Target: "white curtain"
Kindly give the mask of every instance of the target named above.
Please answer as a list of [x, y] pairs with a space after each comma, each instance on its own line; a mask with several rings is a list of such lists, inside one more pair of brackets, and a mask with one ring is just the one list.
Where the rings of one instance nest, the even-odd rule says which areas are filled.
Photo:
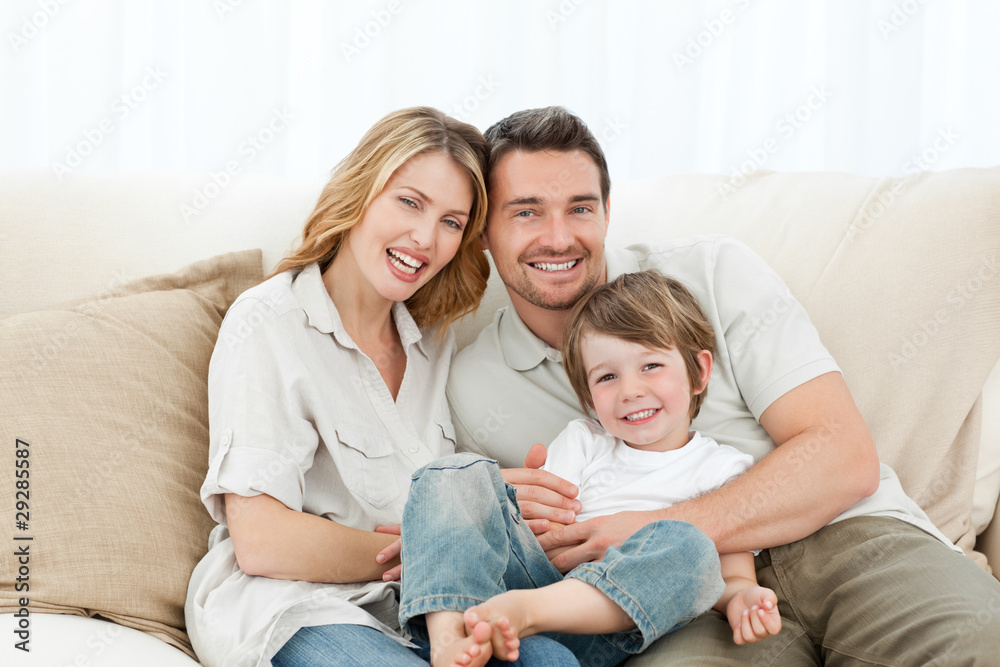
[[403, 0], [6, 0], [0, 8], [0, 168], [45, 167], [57, 177], [68, 170], [205, 170], [323, 177], [381, 114], [415, 104], [437, 106], [482, 128], [516, 109], [560, 103], [581, 115], [605, 144], [614, 178], [644, 178], [667, 172], [732, 172], [739, 169], [836, 170], [874, 175], [1000, 164], [1000, 38], [1000, 4], [992, 0], [624, 0], [463, 1]]

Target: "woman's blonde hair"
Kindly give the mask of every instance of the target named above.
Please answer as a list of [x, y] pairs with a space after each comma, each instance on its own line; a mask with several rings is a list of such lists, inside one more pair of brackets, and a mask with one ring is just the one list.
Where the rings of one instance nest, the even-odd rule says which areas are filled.
[[489, 274], [488, 261], [478, 242], [486, 217], [487, 197], [483, 173], [488, 149], [482, 134], [473, 126], [449, 117], [439, 110], [428, 107], [414, 107], [396, 111], [379, 120], [363, 137], [357, 147], [336, 166], [304, 228], [299, 247], [279, 262], [271, 276], [290, 270], [299, 270], [316, 261], [324, 272], [342, 247], [352, 228], [360, 222], [372, 200], [380, 194], [396, 170], [416, 155], [438, 152], [445, 154], [468, 176], [473, 190], [473, 203], [460, 246], [453, 260], [405, 302], [418, 326], [448, 325], [477, 307], [484, 292]]
[[593, 401], [582, 356], [582, 343], [586, 335], [593, 333], [614, 337], [653, 349], [676, 349], [683, 358], [692, 392], [703, 390], [691, 396], [689, 415], [693, 420], [698, 414], [707, 394], [707, 387], [702, 385], [698, 353], [704, 349], [715, 355], [716, 338], [714, 330], [695, 298], [682, 283], [652, 270], [624, 274], [594, 289], [580, 300], [573, 311], [563, 339], [562, 350], [564, 366], [571, 384], [583, 408], [593, 408]]

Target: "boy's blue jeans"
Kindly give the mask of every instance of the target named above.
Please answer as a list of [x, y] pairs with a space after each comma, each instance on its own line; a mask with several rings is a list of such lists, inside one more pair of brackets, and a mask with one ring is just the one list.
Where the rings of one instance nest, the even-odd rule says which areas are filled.
[[[423, 615], [435, 611], [462, 611], [506, 590], [536, 588], [557, 582], [565, 578], [549, 561], [522, 517], [515, 498], [515, 490], [504, 482], [497, 462], [470, 454], [456, 454], [431, 463], [415, 472], [402, 521], [402, 586], [399, 618], [401, 626], [417, 638], [427, 639]], [[629, 615], [636, 624], [635, 630], [605, 635], [551, 635], [571, 649], [583, 665], [615, 665], [713, 606], [724, 589], [718, 556], [713, 541], [688, 523], [662, 520], [643, 527], [619, 548], [609, 547], [603, 560], [582, 564], [564, 576], [576, 578], [598, 588]]]

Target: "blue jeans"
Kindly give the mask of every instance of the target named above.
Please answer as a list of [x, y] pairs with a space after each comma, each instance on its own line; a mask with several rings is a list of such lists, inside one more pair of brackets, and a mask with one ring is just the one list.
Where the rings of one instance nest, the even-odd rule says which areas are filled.
[[[429, 647], [426, 642], [417, 642], [419, 648], [408, 648], [376, 629], [362, 625], [341, 624], [302, 628], [287, 642], [271, 660], [272, 667], [317, 667], [322, 666], [339, 667], [348, 665], [360, 667], [406, 667], [411, 665], [425, 667], [429, 664]], [[520, 650], [521, 658], [515, 662], [502, 662], [492, 659], [487, 663], [489, 667], [503, 665], [525, 667], [532, 665], [558, 667], [571, 667], [579, 664], [568, 649], [552, 639], [539, 636], [528, 638], [522, 642]]]
[[[402, 523], [402, 583], [399, 623], [416, 638], [427, 639], [423, 615], [438, 611], [462, 611], [510, 589], [537, 588], [555, 583], [565, 578], [549, 561], [521, 515], [513, 488], [504, 482], [497, 462], [469, 454], [456, 454], [436, 461], [415, 472]], [[631, 631], [602, 635], [549, 634], [564, 644], [586, 665], [614, 665], [639, 652], [662, 635], [679, 628], [713, 606], [724, 589], [718, 556], [713, 541], [688, 523], [659, 520], [640, 529], [619, 548], [610, 547], [602, 561], [581, 564], [566, 575], [595, 586], [627, 613], [637, 626]]]

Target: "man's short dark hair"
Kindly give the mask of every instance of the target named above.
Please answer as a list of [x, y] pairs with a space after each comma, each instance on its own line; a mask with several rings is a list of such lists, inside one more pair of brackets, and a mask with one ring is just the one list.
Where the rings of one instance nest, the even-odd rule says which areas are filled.
[[582, 120], [561, 106], [551, 106], [542, 108], [518, 111], [492, 125], [485, 133], [489, 148], [487, 168], [487, 184], [491, 186], [493, 170], [503, 157], [514, 151], [536, 152], [543, 151], [571, 152], [578, 149], [590, 157], [599, 170], [602, 204], [607, 204], [610, 191], [610, 175], [604, 154], [597, 140]]

